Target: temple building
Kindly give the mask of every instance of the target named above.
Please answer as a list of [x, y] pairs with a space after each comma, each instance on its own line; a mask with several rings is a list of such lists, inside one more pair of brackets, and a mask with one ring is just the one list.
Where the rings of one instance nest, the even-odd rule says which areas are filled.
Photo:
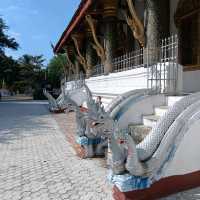
[[[68, 62], [65, 75], [69, 78], [75, 74], [84, 73], [92, 90], [97, 93], [101, 93], [105, 88], [105, 81], [114, 87], [113, 84], [119, 89], [122, 84], [124, 90], [134, 89], [146, 87], [153, 88], [157, 87], [164, 92], [171, 92], [175, 93], [180, 92], [187, 93], [200, 90], [200, 1], [198, 0], [101, 0], [82, 0], [79, 6], [55, 47], [53, 51], [57, 54], [62, 53], [66, 54]], [[109, 82], [113, 77], [121, 77], [117, 79], [122, 81], [121, 85]], [[134, 86], [130, 89], [130, 82]], [[94, 88], [94, 84], [96, 84], [97, 92]], [[115, 93], [116, 88], [111, 88]], [[132, 78], [127, 79], [127, 75]], [[117, 94], [121, 91], [116, 91]]]
[[75, 143], [81, 150], [81, 158], [91, 158], [102, 153], [99, 149], [106, 143], [104, 150], [108, 163], [109, 169], [108, 179], [113, 185], [113, 196], [115, 200], [146, 199], [157, 199], [175, 193], [200, 186], [200, 157], [199, 150], [200, 142], [199, 138], [200, 120], [200, 0], [82, 0], [78, 8], [54, 49], [54, 54], [65, 54], [67, 62], [64, 72], [66, 78], [61, 81], [62, 92], [58, 100], [51, 100], [53, 109], [61, 109], [62, 103], [66, 109], [71, 106], [76, 108], [76, 119], [77, 129], [74, 139]]

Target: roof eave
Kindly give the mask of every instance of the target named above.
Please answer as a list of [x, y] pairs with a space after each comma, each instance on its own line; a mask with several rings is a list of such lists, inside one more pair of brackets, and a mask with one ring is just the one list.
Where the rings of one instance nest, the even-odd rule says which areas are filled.
[[80, 22], [84, 16], [86, 12], [91, 5], [92, 4], [92, 0], [82, 0], [81, 3], [80, 3], [78, 8], [71, 20], [69, 24], [63, 33], [61, 37], [56, 45], [54, 49], [54, 53], [59, 53], [61, 50], [64, 44], [67, 40], [69, 36], [74, 29]]

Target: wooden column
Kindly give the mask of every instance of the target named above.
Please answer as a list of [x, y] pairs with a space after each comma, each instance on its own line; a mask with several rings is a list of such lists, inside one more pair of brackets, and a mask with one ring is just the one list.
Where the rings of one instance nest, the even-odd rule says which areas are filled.
[[159, 51], [158, 47], [160, 46], [160, 40], [169, 36], [169, 23], [170, 17], [169, 12], [170, 14], [169, 4], [169, 0], [146, 0], [145, 3], [145, 7], [146, 17], [145, 21], [146, 29], [146, 44], [150, 50], [151, 56], [150, 54], [149, 60], [152, 62], [157, 62], [158, 60], [159, 55]]
[[78, 76], [80, 73], [80, 64], [76, 58], [75, 63], [75, 72]]
[[113, 66], [112, 62], [114, 55], [114, 54], [116, 47], [116, 43], [117, 37], [116, 39], [117, 27], [116, 23], [117, 11], [117, 0], [104, 0], [103, 3], [103, 9], [104, 27], [104, 42], [107, 59], [107, 63], [105, 64], [104, 69], [105, 74], [107, 74], [113, 71]]
[[71, 79], [73, 74], [77, 73], [76, 72], [75, 66], [73, 62], [72, 63], [72, 59], [74, 54], [74, 49], [71, 45], [67, 45], [69, 46], [65, 47], [66, 54], [66, 58], [68, 63], [68, 78]]
[[88, 69], [90, 76], [92, 75], [92, 70], [93, 68], [96, 64], [97, 56], [96, 52], [92, 46], [93, 40], [92, 32], [89, 26], [88, 25], [87, 21], [85, 21], [85, 25], [86, 37], [86, 45], [85, 43], [86, 52], [85, 56], [87, 63], [88, 66], [90, 66], [90, 69]]

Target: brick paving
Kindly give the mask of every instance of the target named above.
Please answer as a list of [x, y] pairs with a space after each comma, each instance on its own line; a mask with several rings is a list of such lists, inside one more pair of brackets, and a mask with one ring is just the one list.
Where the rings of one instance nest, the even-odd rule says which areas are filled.
[[106, 178], [107, 171], [99, 159], [91, 160], [92, 159], [82, 160], [76, 156], [71, 146], [66, 140], [65, 136], [60, 130], [56, 122], [43, 104], [25, 103], [12, 103], [0, 103], [0, 188], [0, 200], [72, 200], [106, 200], [112, 199], [110, 186], [106, 182]]
[[[66, 114], [61, 114], [53, 115], [48, 112], [47, 106], [39, 102], [15, 102], [5, 103], [0, 103], [0, 200], [88, 200], [111, 200], [111, 189], [106, 180], [107, 170], [103, 159], [89, 159], [83, 160], [76, 156], [76, 154], [71, 145], [68, 141], [73, 140], [72, 135], [75, 129], [74, 117], [74, 113]], [[195, 200], [200, 199], [200, 188], [173, 195], [162, 200]]]
[[71, 112], [67, 114], [66, 113], [54, 114], [53, 116], [55, 119], [66, 138], [66, 139], [73, 148], [77, 156], [80, 156], [78, 157], [83, 158], [85, 153], [83, 148], [81, 148], [81, 146], [76, 143], [75, 132], [76, 132], [76, 128], [75, 113], [73, 112]]

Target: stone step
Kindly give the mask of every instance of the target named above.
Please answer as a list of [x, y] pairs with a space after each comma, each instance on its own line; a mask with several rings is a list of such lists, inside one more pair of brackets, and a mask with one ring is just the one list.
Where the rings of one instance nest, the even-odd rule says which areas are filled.
[[160, 118], [160, 116], [154, 115], [146, 115], [144, 116], [143, 117], [143, 124], [148, 127], [154, 127], [157, 122]]
[[129, 132], [130, 130], [131, 135], [136, 143], [138, 144], [139, 143], [149, 134], [152, 128], [150, 127], [139, 124], [139, 125], [130, 124], [128, 127], [129, 127]]
[[160, 107], [155, 107], [155, 114], [156, 116], [160, 116], [161, 117], [162, 116], [166, 113], [169, 108], [168, 106], [158, 106]]
[[169, 107], [173, 106], [176, 102], [180, 100], [184, 97], [186, 96], [168, 96], [167, 99], [167, 104]]

